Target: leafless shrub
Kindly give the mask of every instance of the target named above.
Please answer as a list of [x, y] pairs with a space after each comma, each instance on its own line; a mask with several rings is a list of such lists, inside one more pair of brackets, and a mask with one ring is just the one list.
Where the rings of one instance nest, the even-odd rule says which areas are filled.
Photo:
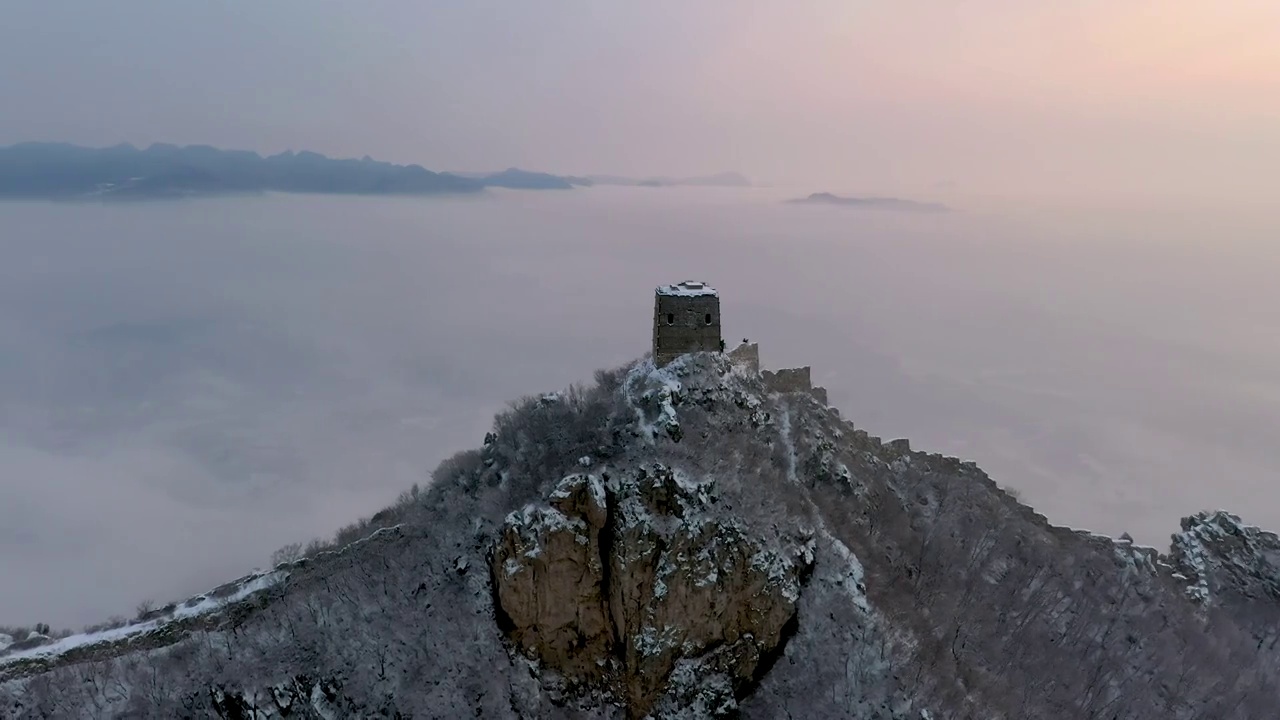
[[156, 604], [154, 600], [147, 598], [137, 604], [136, 609], [136, 614], [135, 618], [138, 620], [143, 620], [147, 618], [147, 616], [155, 610]]
[[294, 562], [303, 556], [303, 549], [301, 543], [289, 543], [279, 548], [271, 554], [271, 563], [273, 567], [281, 564]]
[[404, 491], [398, 496], [394, 506], [402, 508], [408, 508], [420, 502], [422, 494], [421, 488], [418, 483], [414, 483], [410, 489]]
[[15, 638], [24, 637], [31, 629], [30, 627], [22, 626], [12, 626], [0, 625], [0, 634], [4, 634]]
[[318, 538], [315, 538], [308, 542], [303, 552], [303, 557], [313, 557], [319, 553], [329, 548], [329, 544], [323, 540]]
[[594, 376], [596, 383], [598, 392], [608, 394], [613, 394], [620, 388], [628, 368], [624, 367], [609, 369], [600, 369], [595, 371]]

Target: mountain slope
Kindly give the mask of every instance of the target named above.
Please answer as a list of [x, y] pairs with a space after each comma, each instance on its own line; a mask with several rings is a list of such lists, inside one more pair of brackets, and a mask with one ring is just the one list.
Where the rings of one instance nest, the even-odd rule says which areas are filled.
[[1265, 718], [1279, 701], [1277, 539], [1222, 513], [1188, 518], [1171, 554], [1053, 525], [1002, 491], [971, 462], [911, 451], [905, 442], [884, 443], [846, 421], [796, 374], [763, 374], [727, 355], [689, 355], [660, 370], [647, 361], [598, 375], [596, 385], [524, 400], [499, 417], [481, 449], [462, 453], [440, 466], [428, 493], [380, 513], [366, 541], [275, 569], [279, 580], [184, 624], [163, 624], [110, 645], [81, 642], [74, 653], [0, 662], [0, 715], [7, 717], [630, 717], [981, 718]]

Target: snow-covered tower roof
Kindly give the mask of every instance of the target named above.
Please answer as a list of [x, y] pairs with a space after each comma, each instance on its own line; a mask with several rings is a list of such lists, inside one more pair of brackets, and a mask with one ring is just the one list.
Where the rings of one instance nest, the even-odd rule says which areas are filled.
[[676, 284], [661, 286], [656, 289], [656, 294], [661, 296], [680, 297], [697, 297], [718, 296], [717, 291], [704, 282], [698, 281], [684, 281]]

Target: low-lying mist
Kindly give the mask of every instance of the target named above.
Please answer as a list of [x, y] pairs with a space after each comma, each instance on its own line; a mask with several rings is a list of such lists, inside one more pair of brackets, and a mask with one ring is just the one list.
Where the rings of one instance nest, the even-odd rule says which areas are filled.
[[808, 364], [844, 415], [876, 435], [911, 438], [916, 448], [971, 458], [1053, 521], [1163, 545], [1181, 515], [1224, 506], [1254, 523], [1280, 527], [1280, 493], [1272, 488], [1280, 457], [1273, 435], [1280, 419], [1280, 292], [1270, 278], [1280, 217], [1240, 208], [1008, 206], [972, 198], [948, 199], [958, 213], [920, 214], [780, 203], [801, 193], [777, 190], [596, 188], [559, 193], [493, 192], [482, 198], [391, 199], [290, 196], [127, 204], [0, 204], [0, 623], [75, 626], [127, 613], [142, 599], [175, 600], [264, 565], [277, 546], [326, 534], [385, 505], [453, 452], [479, 444], [494, 413], [516, 397], [588, 381], [595, 368], [619, 365], [648, 351], [654, 285], [702, 278], [721, 290], [726, 341], [758, 340], [766, 367]]

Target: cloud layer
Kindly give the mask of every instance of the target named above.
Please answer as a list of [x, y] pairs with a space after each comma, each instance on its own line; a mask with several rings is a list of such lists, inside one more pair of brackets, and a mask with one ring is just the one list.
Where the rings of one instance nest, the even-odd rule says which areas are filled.
[[[692, 277], [707, 279], [723, 292], [726, 338], [760, 341], [766, 366], [809, 364], [845, 415], [878, 435], [910, 437], [917, 446], [973, 459], [1055, 521], [1159, 543], [1185, 514], [1222, 505], [1264, 525], [1280, 526], [1280, 511], [1268, 483], [1280, 462], [1271, 434], [1280, 394], [1274, 324], [1268, 218], [1242, 211], [982, 208], [934, 217], [781, 204], [788, 190], [596, 188], [562, 193], [496, 192], [486, 198], [403, 200], [289, 196], [117, 206], [26, 204], [0, 205], [0, 538], [0, 623], [82, 624], [129, 611], [141, 599], [172, 600], [245, 573], [284, 543], [322, 535], [381, 508], [452, 452], [478, 445], [494, 413], [514, 398], [589, 380], [594, 369], [623, 363], [647, 351], [653, 286]], [[1210, 250], [1196, 242], [1213, 228], [1224, 241]]]

